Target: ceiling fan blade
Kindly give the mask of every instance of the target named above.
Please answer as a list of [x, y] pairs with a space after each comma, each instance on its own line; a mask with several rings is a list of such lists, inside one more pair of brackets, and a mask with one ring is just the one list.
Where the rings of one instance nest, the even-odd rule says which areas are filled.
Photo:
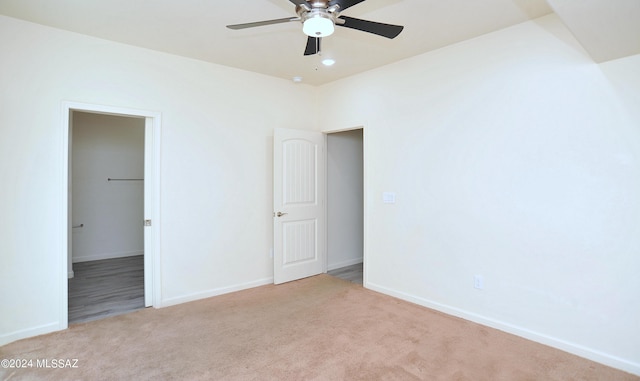
[[336, 25], [371, 33], [392, 39], [399, 35], [405, 27], [396, 25], [375, 22], [344, 16], [339, 16], [338, 20], [344, 20], [344, 23], [337, 22]]
[[366, 0], [333, 0], [329, 2], [329, 6], [338, 5], [340, 6], [339, 11], [341, 12], [346, 9], [364, 1]]
[[296, 17], [288, 17], [290, 18], [285, 18], [270, 20], [255, 22], [241, 24], [227, 25], [226, 27], [234, 30], [243, 29], [261, 26], [276, 24], [289, 22], [294, 21], [300, 21], [300, 18]]
[[290, 2], [296, 5], [308, 4], [307, 3], [307, 1], [305, 0], [290, 0]]
[[320, 51], [321, 38], [313, 37], [309, 36], [307, 42], [304, 54], [305, 56], [312, 55], [319, 53]]

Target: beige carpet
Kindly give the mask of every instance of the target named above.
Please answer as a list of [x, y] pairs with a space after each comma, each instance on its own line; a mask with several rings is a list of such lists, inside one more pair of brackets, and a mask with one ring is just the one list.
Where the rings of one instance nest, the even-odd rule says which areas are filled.
[[[0, 369], [0, 379], [5, 380], [445, 380], [608, 380], [640, 380], [640, 378], [536, 343], [367, 290], [325, 274], [278, 286], [266, 286], [162, 309], [147, 309], [129, 314], [71, 326], [68, 330], [12, 343], [0, 348], [0, 359], [32, 359], [33, 369]], [[57, 368], [36, 368], [38, 359], [41, 365], [58, 366]], [[74, 365], [78, 368], [58, 368]]]

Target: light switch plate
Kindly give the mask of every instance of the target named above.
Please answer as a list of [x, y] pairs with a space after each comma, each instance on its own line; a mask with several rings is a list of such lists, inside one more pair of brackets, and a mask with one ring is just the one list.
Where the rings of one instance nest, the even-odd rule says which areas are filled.
[[391, 204], [396, 202], [396, 193], [392, 192], [383, 192], [383, 203]]

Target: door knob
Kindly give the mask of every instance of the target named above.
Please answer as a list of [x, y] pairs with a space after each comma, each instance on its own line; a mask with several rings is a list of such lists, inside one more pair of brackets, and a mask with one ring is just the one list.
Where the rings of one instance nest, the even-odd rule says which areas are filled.
[[277, 212], [276, 216], [279, 217], [281, 217], [288, 214], [288, 213]]

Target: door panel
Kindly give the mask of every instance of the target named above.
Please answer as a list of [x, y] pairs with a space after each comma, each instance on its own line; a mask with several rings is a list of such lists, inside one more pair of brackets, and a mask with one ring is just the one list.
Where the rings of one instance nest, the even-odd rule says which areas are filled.
[[275, 129], [274, 134], [274, 283], [278, 284], [326, 272], [325, 247], [326, 238], [325, 205], [325, 134], [310, 131], [281, 129]]
[[283, 238], [283, 265], [286, 266], [307, 261], [312, 261], [317, 259], [316, 234], [317, 236], [316, 219], [288, 222], [283, 222], [282, 230]]

